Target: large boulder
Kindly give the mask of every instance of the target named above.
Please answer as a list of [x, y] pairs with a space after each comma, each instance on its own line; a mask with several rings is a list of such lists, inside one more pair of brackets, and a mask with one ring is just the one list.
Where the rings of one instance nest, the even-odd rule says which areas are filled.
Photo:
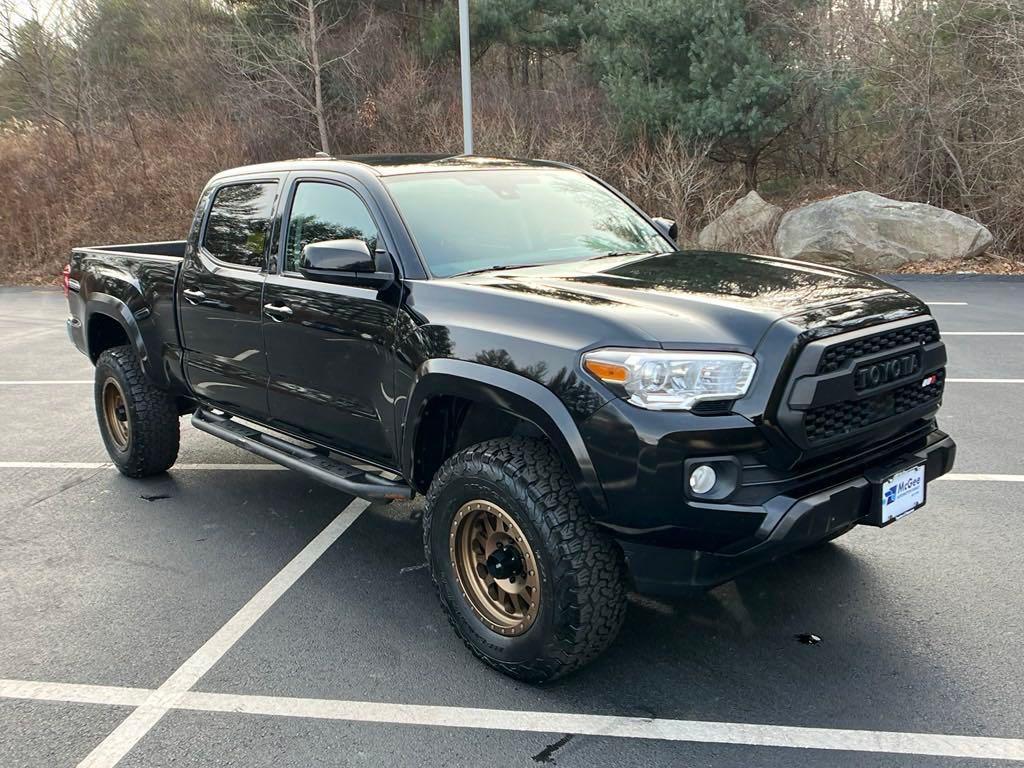
[[776, 254], [780, 256], [852, 267], [869, 271], [883, 271], [897, 268], [910, 262], [928, 259], [967, 258], [978, 254], [991, 244], [993, 237], [987, 228], [970, 218], [926, 204], [892, 200], [870, 192], [863, 191], [843, 195], [805, 205], [783, 215], [774, 239]]
[[734, 243], [746, 237], [768, 233], [782, 211], [780, 207], [768, 203], [755, 191], [751, 191], [727, 209], [718, 217], [702, 229], [698, 236], [698, 243], [701, 248], [715, 249]]

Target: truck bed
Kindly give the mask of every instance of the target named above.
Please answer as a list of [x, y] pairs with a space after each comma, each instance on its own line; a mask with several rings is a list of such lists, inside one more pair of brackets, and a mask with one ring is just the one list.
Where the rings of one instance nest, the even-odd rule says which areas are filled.
[[78, 348], [95, 360], [94, 350], [103, 334], [111, 332], [113, 322], [129, 330], [128, 342], [135, 346], [144, 367], [153, 380], [164, 386], [180, 376], [180, 349], [174, 300], [176, 279], [185, 254], [186, 240], [81, 247], [73, 249], [69, 269], [69, 333]]

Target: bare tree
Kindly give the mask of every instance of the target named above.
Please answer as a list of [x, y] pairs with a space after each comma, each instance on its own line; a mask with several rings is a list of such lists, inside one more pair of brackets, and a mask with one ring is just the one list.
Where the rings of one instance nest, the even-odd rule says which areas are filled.
[[1013, 0], [952, 0], [935, 9], [906, 3], [902, 6], [899, 25], [879, 24], [876, 53], [866, 58], [865, 67], [872, 81], [882, 86], [878, 112], [892, 129], [879, 166], [891, 170], [882, 177], [899, 195], [918, 198], [978, 216], [1002, 230], [1009, 239], [1024, 243], [1019, 204], [1006, 206], [1016, 196], [1017, 180], [1024, 169], [1024, 44], [1024, 8]]
[[291, 28], [286, 34], [266, 35], [255, 32], [247, 19], [236, 16], [238, 41], [234, 50], [234, 65], [238, 73], [246, 77], [266, 97], [280, 103], [297, 115], [315, 124], [321, 151], [330, 153], [330, 100], [327, 95], [327, 80], [332, 69], [340, 67], [354, 74], [352, 59], [366, 40], [374, 22], [373, 13], [367, 12], [363, 30], [344, 51], [333, 49], [334, 33], [349, 14], [328, 19], [326, 11], [335, 7], [329, 0], [279, 0], [279, 9], [289, 21]]
[[67, 0], [41, 5], [31, 0], [26, 3], [17, 3], [12, 0], [0, 0], [0, 64], [5, 74], [14, 79], [16, 96], [31, 119], [59, 126], [72, 137], [77, 151], [81, 150], [80, 142], [85, 108], [85, 85], [77, 51], [70, 41], [74, 35], [77, 16]]

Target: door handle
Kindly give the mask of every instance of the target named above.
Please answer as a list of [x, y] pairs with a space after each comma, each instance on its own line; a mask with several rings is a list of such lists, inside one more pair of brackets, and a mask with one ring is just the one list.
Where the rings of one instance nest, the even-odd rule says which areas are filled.
[[290, 316], [294, 313], [291, 308], [285, 305], [264, 304], [264, 309], [275, 321], [280, 322], [280, 318], [272, 317], [275, 315]]
[[202, 290], [184, 289], [183, 294], [190, 303], [197, 304], [206, 298], [206, 294]]

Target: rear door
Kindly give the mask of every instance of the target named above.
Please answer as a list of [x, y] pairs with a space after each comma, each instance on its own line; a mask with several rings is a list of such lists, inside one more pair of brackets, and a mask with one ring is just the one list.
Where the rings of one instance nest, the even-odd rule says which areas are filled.
[[201, 399], [231, 412], [263, 420], [267, 415], [267, 369], [261, 324], [263, 287], [266, 276], [266, 259], [271, 239], [274, 211], [283, 177], [270, 175], [253, 178], [240, 177], [229, 179], [208, 190], [205, 201], [207, 209], [198, 237], [189, 248], [178, 284], [178, 302], [186, 375], [192, 389]]
[[379, 293], [375, 288], [318, 282], [305, 279], [298, 271], [303, 247], [312, 242], [349, 238], [363, 239], [371, 251], [386, 248], [378, 223], [381, 219], [364, 189], [352, 178], [333, 174], [329, 177], [302, 174], [291, 179], [282, 222], [279, 274], [268, 275], [264, 296], [264, 335], [269, 373], [268, 397], [272, 423], [283, 430], [390, 468], [398, 463], [392, 451], [394, 406], [387, 396], [393, 385], [393, 344], [398, 308], [392, 292]]

